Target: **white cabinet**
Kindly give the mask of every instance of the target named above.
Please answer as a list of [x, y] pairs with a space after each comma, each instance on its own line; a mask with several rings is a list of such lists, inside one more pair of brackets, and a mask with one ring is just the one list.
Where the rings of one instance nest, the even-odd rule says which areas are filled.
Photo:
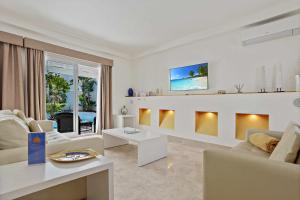
[[114, 118], [114, 126], [115, 128], [132, 127], [136, 127], [136, 119], [135, 115], [115, 115]]

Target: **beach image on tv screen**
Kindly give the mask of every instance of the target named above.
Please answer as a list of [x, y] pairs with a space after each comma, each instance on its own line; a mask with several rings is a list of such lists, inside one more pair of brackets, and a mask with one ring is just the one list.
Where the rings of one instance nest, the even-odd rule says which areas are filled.
[[201, 63], [203, 64], [198, 64], [187, 66], [175, 68], [170, 69], [170, 89], [171, 91], [190, 90], [199, 90], [208, 89], [208, 63]]

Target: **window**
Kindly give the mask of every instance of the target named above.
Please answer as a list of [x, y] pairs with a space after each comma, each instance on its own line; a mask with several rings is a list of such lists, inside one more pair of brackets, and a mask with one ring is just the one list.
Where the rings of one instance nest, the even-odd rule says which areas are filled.
[[47, 54], [46, 59], [46, 111], [47, 118], [56, 121], [54, 128], [62, 133], [67, 132], [75, 132], [80, 134], [85, 133], [96, 133], [96, 122], [99, 98], [99, 93], [98, 95], [100, 80], [100, 65], [60, 56], [49, 54]]

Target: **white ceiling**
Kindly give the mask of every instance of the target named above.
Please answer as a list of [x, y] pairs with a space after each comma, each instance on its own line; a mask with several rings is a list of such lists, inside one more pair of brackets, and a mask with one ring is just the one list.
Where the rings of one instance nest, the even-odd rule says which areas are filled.
[[91, 41], [96, 44], [103, 45], [110, 48], [133, 55], [137, 55], [165, 44], [192, 34], [202, 32], [251, 15], [280, 3], [295, 0], [192, 0], [0, 0], [0, 12], [20, 19], [38, 27], [48, 30], [56, 31]]

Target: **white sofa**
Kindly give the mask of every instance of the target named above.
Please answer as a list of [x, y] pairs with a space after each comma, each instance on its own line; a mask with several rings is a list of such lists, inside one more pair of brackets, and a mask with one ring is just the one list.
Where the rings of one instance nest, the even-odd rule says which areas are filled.
[[[40, 120], [42, 121], [37, 121], [40, 126], [44, 132], [46, 132], [47, 139], [46, 150], [46, 154], [49, 155], [60, 151], [67, 150], [87, 148], [91, 148], [96, 151], [100, 154], [104, 155], [103, 142], [102, 137], [97, 135], [77, 137], [75, 138], [70, 138], [54, 131], [52, 127], [54, 121], [46, 120]], [[26, 125], [26, 121], [24, 124], [13, 112], [7, 111], [0, 111], [0, 144], [5, 140], [5, 135], [10, 134], [16, 134], [12, 131], [18, 131], [18, 134], [28, 133], [29, 129]], [[12, 148], [0, 149], [0, 165], [27, 160], [28, 151], [27, 149], [27, 145], [21, 142], [22, 145], [17, 146], [19, 147]], [[6, 126], [8, 122], [13, 122], [10, 124], [16, 124], [17, 128], [13, 126]]]
[[259, 132], [263, 132], [276, 138], [280, 139], [283, 133], [275, 131], [249, 130], [247, 134], [247, 141], [242, 142], [231, 150], [208, 150], [204, 151], [204, 165], [203, 163], [204, 171], [204, 186], [203, 190], [204, 194], [204, 200], [221, 200], [219, 199], [241, 200], [300, 200], [300, 155], [295, 164], [291, 163], [276, 161], [268, 159], [270, 155], [249, 143], [248, 140], [251, 134]]

